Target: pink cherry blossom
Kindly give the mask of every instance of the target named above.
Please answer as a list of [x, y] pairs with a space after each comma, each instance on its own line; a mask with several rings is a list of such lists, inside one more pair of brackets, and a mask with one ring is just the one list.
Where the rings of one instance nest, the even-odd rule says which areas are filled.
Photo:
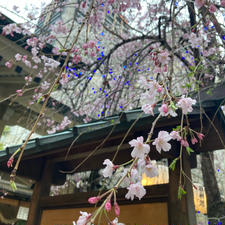
[[168, 108], [167, 104], [162, 104], [162, 105], [159, 109], [160, 112], [165, 115], [167, 114], [169, 110], [168, 109]]
[[97, 54], [93, 51], [91, 51], [90, 55], [91, 57], [95, 57], [96, 55]]
[[162, 70], [162, 72], [167, 72], [168, 70], [168, 65], [163, 65]]
[[28, 46], [36, 47], [38, 43], [38, 38], [36, 37], [32, 37], [34, 38], [30, 38], [26, 40]]
[[147, 144], [145, 144], [143, 143], [144, 139], [142, 136], [140, 138], [139, 136], [136, 140], [134, 139], [129, 142], [129, 143], [133, 148], [134, 146], [133, 152], [132, 150], [131, 155], [134, 159], [135, 157], [139, 158], [143, 158], [148, 154], [150, 150], [150, 146]]
[[68, 83], [70, 79], [67, 75], [63, 73], [62, 75], [62, 79], [60, 81], [59, 80], [60, 84], [64, 85]]
[[73, 61], [76, 65], [77, 64], [82, 61], [82, 57], [80, 55], [76, 55], [73, 57]]
[[176, 117], [177, 115], [177, 113], [166, 104], [164, 104], [166, 103], [162, 104], [162, 106], [158, 108], [159, 111], [162, 116], [166, 116], [171, 115], [172, 117]]
[[209, 7], [209, 12], [211, 13], [215, 13], [217, 11], [217, 7], [213, 4], [212, 3]]
[[141, 94], [141, 101], [143, 105], [145, 104], [152, 105], [156, 102], [156, 98], [155, 100], [156, 94], [157, 92], [154, 93], [152, 90]]
[[154, 140], [153, 145], [156, 145], [156, 148], [159, 153], [161, 153], [161, 150], [165, 151], [169, 151], [171, 148], [171, 144], [170, 144], [167, 142], [171, 140], [171, 137], [167, 131], [160, 131], [157, 138]]
[[90, 213], [80, 211], [81, 215], [78, 219], [77, 224], [78, 225], [87, 225], [87, 223], [88, 219], [92, 216], [91, 215]]
[[141, 109], [146, 113], [144, 114], [150, 114], [154, 116], [154, 113], [152, 105], [146, 104], [144, 105], [143, 105]]
[[105, 159], [103, 163], [103, 165], [107, 165], [106, 166], [103, 171], [103, 175], [106, 179], [106, 177], [111, 177], [114, 170], [114, 165], [109, 159]]
[[145, 157], [144, 159], [139, 159], [137, 163], [138, 169], [139, 172], [140, 170], [142, 174], [144, 170], [147, 162], [146, 161]]
[[108, 2], [107, 0], [108, 4], [113, 4], [115, 0], [108, 0]]
[[41, 63], [41, 59], [37, 56], [34, 56], [33, 58], [32, 56], [32, 60], [37, 64]]
[[168, 64], [170, 58], [169, 57], [169, 53], [166, 51], [164, 51], [158, 54], [158, 59], [162, 65]]
[[156, 165], [156, 161], [154, 160], [155, 161], [150, 161], [146, 164], [144, 172], [146, 175], [146, 176], [151, 178], [157, 176], [158, 176], [158, 170]]
[[69, 119], [66, 115], [61, 123], [62, 129], [63, 129], [72, 123], [71, 119], [70, 121]]
[[89, 48], [94, 48], [96, 46], [95, 42], [91, 40], [91, 42], [90, 40], [88, 44]]
[[56, 132], [57, 131], [55, 127], [54, 126], [51, 130], [47, 130], [48, 135], [49, 134], [52, 134]]
[[178, 131], [172, 131], [170, 134], [170, 135], [174, 141], [175, 140], [180, 141], [182, 139]]
[[32, 77], [30, 76], [25, 76], [25, 78], [24, 78], [27, 83], [25, 84], [27, 85], [32, 82]]
[[7, 35], [11, 34], [9, 35], [14, 36], [13, 32], [14, 34], [14, 32], [19, 33], [23, 32], [22, 31], [20, 27], [16, 24], [14, 23], [10, 23], [12, 24], [9, 24], [3, 27], [2, 31], [2, 35]]
[[25, 55], [22, 57], [22, 61], [25, 62], [26, 59], [27, 61], [27, 55]]
[[183, 114], [187, 114], [188, 112], [192, 112], [193, 110], [192, 105], [195, 105], [196, 104], [196, 100], [193, 99], [189, 97], [185, 98], [183, 95], [179, 101], [178, 100], [177, 106], [181, 108], [183, 113]]
[[31, 62], [29, 60], [25, 60], [24, 63], [27, 67], [31, 68], [32, 66]]
[[20, 55], [18, 52], [15, 56], [16, 61], [21, 61], [22, 57], [21, 53]]
[[130, 175], [130, 179], [131, 183], [135, 183], [141, 181], [142, 177], [141, 174], [139, 174], [138, 170], [136, 168], [132, 168]]
[[55, 25], [51, 27], [52, 31], [56, 33], [57, 34], [61, 34], [59, 33], [66, 34], [67, 32], [67, 28], [63, 23], [63, 21], [58, 21], [54, 24]]
[[191, 47], [195, 48], [201, 45], [202, 41], [200, 37], [194, 33], [192, 32], [189, 36], [189, 42], [191, 45]]
[[18, 96], [22, 96], [23, 94], [23, 93], [22, 89], [18, 89], [17, 91], [16, 89], [17, 95]]
[[39, 42], [38, 46], [39, 46], [40, 49], [43, 49], [45, 45], [44, 43]]
[[221, 6], [225, 7], [225, 0], [221, 0], [220, 3]]
[[52, 53], [56, 55], [60, 55], [59, 48], [55, 47], [52, 49]]
[[86, 5], [87, 1], [83, 1], [81, 5], [83, 9], [84, 8], [86, 7]]
[[139, 201], [146, 193], [146, 191], [140, 182], [139, 182], [135, 184], [131, 184], [127, 189], [128, 189], [128, 193], [126, 194], [125, 198], [133, 200], [135, 196], [139, 198]]
[[201, 8], [205, 3], [205, 0], [195, 0], [195, 3], [197, 8]]
[[86, 50], [88, 49], [89, 45], [86, 43], [85, 42], [82, 46], [83, 49]]
[[9, 69], [12, 68], [13, 64], [12, 62], [8, 61], [5, 63], [5, 66], [9, 68]]

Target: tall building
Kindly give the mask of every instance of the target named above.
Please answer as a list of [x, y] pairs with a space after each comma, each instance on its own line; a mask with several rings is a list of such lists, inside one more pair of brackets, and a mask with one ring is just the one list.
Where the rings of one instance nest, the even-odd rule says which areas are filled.
[[[70, 48], [72, 43], [85, 16], [84, 10], [76, 6], [78, 0], [67, 0], [62, 2], [60, 1], [53, 0], [43, 11], [41, 15], [37, 26], [36, 33], [38, 35], [42, 35], [47, 36], [51, 34], [55, 35], [57, 39], [50, 44], [59, 49]], [[114, 47], [115, 43], [111, 36], [117, 37], [115, 35], [111, 35], [110, 32], [113, 32], [119, 35], [128, 34], [130, 29], [127, 21], [124, 15], [114, 13], [102, 5], [102, 12], [100, 8], [102, 18], [101, 23], [104, 21], [103, 26], [99, 26], [93, 24], [92, 21], [99, 18], [94, 18], [95, 15], [91, 14], [88, 25], [85, 25], [79, 36], [76, 46], [81, 49], [83, 44], [91, 40], [95, 40], [97, 49], [98, 48], [98, 52], [94, 52], [94, 56], [90, 56], [90, 53], [93, 49], [89, 51], [89, 54], [84, 54], [83, 50], [81, 63], [83, 62], [89, 65], [95, 62], [108, 53]], [[102, 83], [107, 83], [105, 76], [106, 72], [108, 74], [113, 72], [107, 71], [107, 68], [103, 68], [102, 73], [100, 71], [94, 72], [96, 76], [94, 75], [91, 83], [95, 85], [90, 88], [101, 88]], [[73, 105], [67, 96], [61, 94], [63, 93], [59, 91], [52, 94], [52, 96], [70, 107], [73, 107]], [[118, 66], [121, 62], [118, 56], [113, 62], [116, 68], [113, 68], [115, 74], [119, 75], [121, 71]], [[57, 23], [61, 31], [67, 26], [67, 32], [54, 32], [54, 27], [57, 27]], [[82, 70], [82, 76], [87, 76], [87, 80], [92, 71], [85, 70], [83, 74]], [[91, 96], [86, 97], [92, 102]], [[112, 74], [110, 74], [110, 79], [113, 79]], [[72, 65], [72, 69], [78, 65]], [[120, 43], [119, 37], [116, 41]], [[88, 6], [86, 6], [87, 11]], [[72, 78], [71, 80], [75, 82]]]
[[[38, 35], [47, 35], [52, 34], [51, 29], [52, 25], [53, 25], [58, 21], [63, 21], [63, 24], [68, 25], [69, 29], [72, 25], [72, 31], [68, 43], [71, 43], [71, 40], [77, 32], [79, 27], [78, 24], [81, 24], [82, 20], [85, 15], [82, 10], [77, 7], [76, 6], [79, 0], [64, 0], [66, 1], [53, 0], [44, 10], [41, 14], [40, 18], [38, 22], [36, 31], [34, 32]], [[112, 13], [110, 10], [106, 12], [103, 5], [102, 14], [104, 22], [104, 27], [98, 31], [102, 32], [107, 33], [107, 28], [119, 34], [123, 33], [128, 33], [129, 27], [128, 22], [124, 15]], [[89, 36], [90, 34], [89, 40], [94, 36], [92, 31], [96, 28], [89, 24]], [[57, 37], [63, 45], [63, 40], [67, 40], [58, 35]], [[57, 46], [60, 45], [56, 42], [52, 45]], [[86, 35], [86, 30], [82, 36]]]

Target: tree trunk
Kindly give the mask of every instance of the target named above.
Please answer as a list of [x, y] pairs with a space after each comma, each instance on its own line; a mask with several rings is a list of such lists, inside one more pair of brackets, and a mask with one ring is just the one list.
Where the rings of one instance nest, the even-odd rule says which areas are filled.
[[[210, 224], [214, 224], [214, 223], [218, 224], [219, 220], [215, 218], [220, 218], [224, 216], [225, 216], [225, 203], [221, 201], [220, 193], [215, 174], [214, 169], [213, 157], [213, 153], [205, 152], [207, 153], [201, 153], [201, 167], [203, 176], [203, 180], [205, 188], [207, 200], [207, 212]], [[221, 224], [225, 224], [225, 219], [224, 219], [220, 221], [223, 223]], [[216, 219], [209, 219], [213, 217]]]

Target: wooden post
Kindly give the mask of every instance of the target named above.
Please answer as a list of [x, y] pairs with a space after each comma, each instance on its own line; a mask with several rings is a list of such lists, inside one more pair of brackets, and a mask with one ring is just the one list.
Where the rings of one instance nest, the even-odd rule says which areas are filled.
[[[186, 178], [185, 180], [185, 184], [184, 188], [187, 193], [186, 195], [183, 195], [181, 200], [178, 199], [179, 175], [180, 177], [180, 166], [178, 162], [177, 163], [174, 171], [173, 172], [170, 168], [169, 171], [169, 199], [168, 206], [169, 224], [172, 225], [193, 225], [197, 224], [196, 221], [193, 192], [192, 185]], [[186, 152], [187, 151], [183, 150], [183, 169], [186, 175], [191, 179], [191, 174], [189, 157]]]
[[40, 199], [40, 198], [45, 196], [49, 196], [50, 189], [52, 180], [53, 167], [53, 163], [50, 161], [46, 161], [45, 164], [44, 168], [41, 175], [41, 180], [37, 182], [36, 183], [34, 187], [33, 194], [31, 200], [31, 204], [28, 217], [27, 225], [36, 225], [40, 224], [41, 218]]

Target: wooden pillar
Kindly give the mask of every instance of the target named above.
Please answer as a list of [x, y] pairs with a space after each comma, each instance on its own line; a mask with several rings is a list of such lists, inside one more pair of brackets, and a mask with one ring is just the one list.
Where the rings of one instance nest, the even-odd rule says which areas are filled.
[[[193, 190], [192, 185], [186, 178], [185, 180], [185, 184], [184, 188], [187, 193], [186, 195], [183, 195], [181, 200], [178, 199], [179, 175], [180, 177], [180, 166], [178, 162], [177, 162], [175, 170], [173, 171], [169, 169], [169, 199], [168, 206], [169, 224], [172, 225], [196, 225], [196, 217], [194, 203]], [[191, 173], [189, 157], [184, 150], [183, 155], [183, 169], [188, 177], [191, 178]]]
[[37, 181], [34, 187], [33, 194], [31, 200], [31, 205], [29, 211], [28, 219], [27, 221], [27, 225], [39, 225], [41, 220], [40, 197], [49, 196], [50, 189], [52, 180], [53, 167], [53, 163], [50, 161], [46, 161], [44, 167], [43, 171], [42, 169], [41, 180]]

